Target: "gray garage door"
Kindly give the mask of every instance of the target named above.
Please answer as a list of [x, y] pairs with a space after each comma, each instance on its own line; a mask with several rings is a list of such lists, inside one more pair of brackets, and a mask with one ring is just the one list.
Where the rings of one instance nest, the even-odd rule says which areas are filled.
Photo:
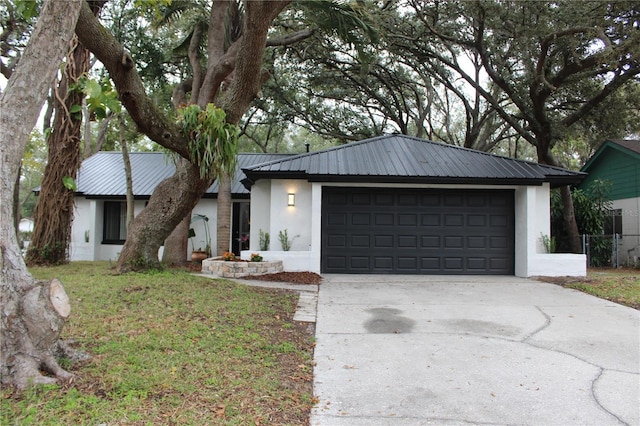
[[322, 273], [372, 273], [425, 274], [514, 274], [514, 215], [513, 190], [444, 190], [324, 187], [322, 202]]

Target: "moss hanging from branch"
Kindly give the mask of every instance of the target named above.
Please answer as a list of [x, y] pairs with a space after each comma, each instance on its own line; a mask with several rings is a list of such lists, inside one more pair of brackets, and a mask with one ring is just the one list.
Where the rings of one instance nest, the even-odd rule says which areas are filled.
[[192, 104], [178, 110], [182, 133], [189, 139], [189, 151], [192, 163], [198, 167], [201, 178], [214, 177], [218, 178], [226, 174], [230, 174], [234, 172], [236, 165], [238, 139], [239, 131], [238, 127], [226, 121], [226, 114], [224, 110], [209, 103], [203, 111], [198, 105]]

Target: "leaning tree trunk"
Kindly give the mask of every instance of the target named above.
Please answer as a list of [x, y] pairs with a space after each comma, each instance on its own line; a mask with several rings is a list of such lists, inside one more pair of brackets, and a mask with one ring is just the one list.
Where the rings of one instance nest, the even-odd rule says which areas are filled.
[[[186, 255], [188, 247], [189, 229], [191, 221], [191, 212], [189, 212], [179, 223], [169, 236], [165, 239], [162, 263], [168, 265], [186, 265]], [[189, 166], [189, 162], [181, 158], [177, 160], [176, 169], [185, 169]]]
[[82, 159], [81, 146], [82, 114], [70, 114], [71, 106], [82, 105], [84, 96], [81, 91], [70, 89], [90, 68], [90, 52], [74, 37], [60, 83], [55, 92], [54, 108], [55, 113], [53, 130], [47, 139], [48, 155], [39, 197], [34, 214], [34, 228], [26, 259], [28, 265], [47, 265], [67, 263], [73, 217], [74, 197], [74, 190], [65, 186], [63, 179], [75, 179]]
[[[30, 384], [47, 383], [69, 378], [70, 374], [59, 367], [54, 355], [62, 327], [70, 312], [70, 304], [60, 281], [38, 282], [29, 274], [19, 249], [13, 222], [12, 201], [14, 186], [29, 134], [35, 125], [41, 107], [61, 61], [67, 50], [80, 9], [81, 0], [56, 1], [48, 0], [43, 4], [38, 22], [22, 57], [5, 90], [0, 97], [0, 367], [0, 377], [3, 385], [14, 385], [22, 389]], [[47, 377], [42, 375], [41, 368], [54, 376]]]
[[158, 251], [164, 240], [189, 213], [195, 206], [206, 190], [211, 184], [211, 180], [200, 179], [198, 167], [190, 165], [183, 169], [179, 168], [173, 176], [161, 182], [154, 190], [147, 206], [134, 219], [130, 228], [127, 232], [127, 238], [117, 262], [116, 268], [119, 273], [135, 270], [141, 270], [159, 267]]

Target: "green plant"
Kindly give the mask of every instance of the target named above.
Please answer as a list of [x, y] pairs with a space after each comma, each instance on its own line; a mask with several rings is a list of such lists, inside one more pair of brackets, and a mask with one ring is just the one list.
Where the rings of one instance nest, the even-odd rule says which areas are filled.
[[550, 237], [549, 235], [541, 234], [541, 239], [547, 253], [554, 253], [556, 249], [556, 246], [555, 237]]
[[282, 247], [283, 251], [289, 251], [291, 248], [292, 243], [294, 239], [300, 236], [296, 235], [289, 239], [288, 232], [287, 228], [283, 230], [279, 231], [278, 237]]
[[263, 258], [260, 254], [256, 253], [252, 253], [250, 257], [250, 261], [253, 262], [260, 262], [264, 259]]
[[222, 256], [222, 260], [227, 261], [231, 261], [235, 260], [235, 254], [232, 252], [225, 252]]
[[268, 232], [264, 232], [261, 228], [259, 231], [259, 247], [261, 251], [267, 251], [269, 250], [270, 242], [270, 235]]
[[[610, 181], [595, 180], [587, 189], [572, 189], [572, 195], [577, 225], [580, 233], [592, 236], [589, 240], [590, 266], [606, 266], [611, 264], [612, 238], [604, 235], [604, 226], [609, 216], [612, 203], [609, 198], [611, 187]], [[563, 207], [559, 191], [553, 191], [551, 199], [551, 221], [552, 233], [556, 240], [556, 251], [566, 253], [569, 249], [565, 236], [569, 233], [566, 232], [563, 217]]]
[[232, 172], [236, 169], [237, 145], [239, 130], [237, 126], [226, 122], [226, 112], [209, 102], [204, 110], [194, 103], [178, 110], [182, 134], [189, 139], [188, 147], [192, 163], [199, 167], [199, 171], [202, 178], [223, 176]]

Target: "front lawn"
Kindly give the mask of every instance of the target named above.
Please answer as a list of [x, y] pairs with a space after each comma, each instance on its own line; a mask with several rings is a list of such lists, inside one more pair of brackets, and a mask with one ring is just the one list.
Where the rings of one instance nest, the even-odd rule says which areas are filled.
[[640, 309], [640, 269], [628, 269], [599, 268], [595, 269], [589, 269], [587, 278], [559, 277], [541, 277], [541, 280], [560, 284], [566, 287], [576, 289], [595, 296], [638, 309]]
[[292, 321], [297, 301], [297, 293], [248, 287], [223, 280], [214, 280], [192, 276], [188, 272], [172, 270], [147, 274], [114, 275], [106, 262], [79, 262], [59, 267], [32, 269], [32, 273], [39, 279], [60, 278], [72, 303], [72, 315], [63, 332], [63, 338], [74, 340], [75, 346], [89, 353], [93, 358], [80, 364], [67, 366], [77, 377], [73, 382], [59, 386], [38, 387], [21, 393], [6, 389], [0, 391], [0, 420], [2, 425], [88, 425], [205, 424], [228, 425], [306, 425], [312, 401], [313, 326]]

